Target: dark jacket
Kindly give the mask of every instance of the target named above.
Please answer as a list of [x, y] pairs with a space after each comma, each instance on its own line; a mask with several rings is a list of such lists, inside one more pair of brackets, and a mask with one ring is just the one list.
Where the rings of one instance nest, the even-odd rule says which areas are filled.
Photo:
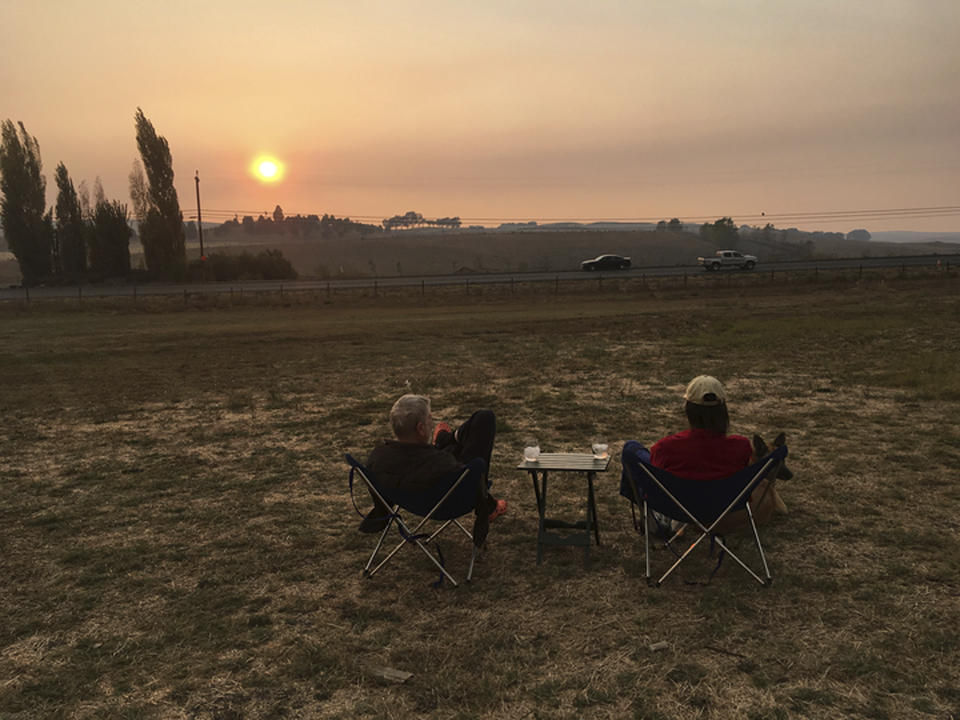
[[416, 492], [426, 490], [455, 471], [466, 467], [458, 461], [453, 453], [454, 446], [440, 449], [432, 445], [386, 440], [376, 446], [371, 453], [366, 464], [375, 477], [377, 484], [387, 488], [396, 488]]

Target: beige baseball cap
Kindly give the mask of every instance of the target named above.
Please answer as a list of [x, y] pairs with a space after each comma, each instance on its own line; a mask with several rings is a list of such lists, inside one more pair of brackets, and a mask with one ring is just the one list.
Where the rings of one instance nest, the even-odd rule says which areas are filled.
[[691, 380], [687, 386], [684, 395], [684, 399], [689, 402], [699, 405], [706, 406], [716, 406], [725, 403], [726, 397], [724, 388], [720, 381], [711, 376], [705, 375], [700, 375]]

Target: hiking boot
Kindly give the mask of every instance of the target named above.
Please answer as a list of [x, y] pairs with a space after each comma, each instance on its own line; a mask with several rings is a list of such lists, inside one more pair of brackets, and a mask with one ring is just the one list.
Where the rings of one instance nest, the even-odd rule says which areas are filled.
[[491, 522], [506, 512], [507, 508], [507, 502], [502, 499], [497, 499], [495, 507], [488, 517], [488, 521]]

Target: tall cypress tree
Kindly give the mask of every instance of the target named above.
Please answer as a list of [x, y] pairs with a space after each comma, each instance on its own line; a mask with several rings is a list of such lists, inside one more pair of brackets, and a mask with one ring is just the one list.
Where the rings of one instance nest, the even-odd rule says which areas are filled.
[[98, 177], [95, 183], [95, 205], [92, 212], [92, 231], [89, 244], [90, 252], [90, 271], [101, 277], [122, 277], [128, 274], [130, 269], [129, 240], [132, 232], [128, 222], [127, 206], [116, 201], [111, 201], [106, 198], [101, 182]]
[[55, 243], [57, 250], [58, 270], [68, 277], [81, 275], [86, 271], [87, 265], [85, 232], [79, 197], [65, 166], [61, 161], [56, 168], [55, 176], [58, 192], [55, 215], [56, 215]]
[[51, 271], [53, 229], [52, 224], [52, 212], [45, 212], [46, 202], [45, 196], [46, 182], [43, 176], [39, 146], [36, 139], [28, 134], [22, 122], [15, 126], [11, 120], [5, 120], [0, 127], [0, 192], [3, 196], [0, 205], [0, 215], [7, 244], [19, 263], [25, 285], [33, 285], [49, 276]]
[[132, 174], [131, 179], [131, 194], [134, 206], [139, 215], [139, 231], [147, 269], [158, 277], [165, 279], [182, 279], [185, 273], [186, 261], [183, 219], [174, 185], [174, 175], [169, 145], [164, 137], [158, 136], [152, 124], [139, 107], [135, 116], [136, 139], [146, 177], [146, 197], [142, 193], [143, 184], [136, 188]]
[[94, 214], [94, 231], [96, 239], [96, 254], [92, 253], [91, 262], [91, 269], [107, 277], [123, 277], [129, 273], [130, 267], [129, 240], [132, 232], [127, 219], [127, 206], [116, 201], [101, 199], [96, 204]]

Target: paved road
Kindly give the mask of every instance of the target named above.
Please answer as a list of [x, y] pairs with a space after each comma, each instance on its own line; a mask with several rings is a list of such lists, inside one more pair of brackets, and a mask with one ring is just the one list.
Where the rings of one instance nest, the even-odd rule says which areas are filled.
[[[79, 286], [0, 289], [0, 300], [110, 297], [135, 297], [211, 293], [295, 292], [305, 290], [323, 290], [450, 285], [475, 285], [500, 283], [593, 280], [603, 277], [615, 278], [695, 275], [721, 276], [746, 271], [726, 269], [710, 273], [697, 266], [668, 267], [639, 267], [626, 271], [585, 272], [579, 270], [515, 273], [491, 273], [463, 275], [423, 276], [345, 279], [255, 282], [167, 284], [160, 283], [137, 286], [122, 284], [94, 284]], [[791, 272], [859, 268], [934, 266], [939, 262], [944, 265], [960, 265], [960, 254], [931, 256], [883, 257], [761, 263], [754, 272]]]

